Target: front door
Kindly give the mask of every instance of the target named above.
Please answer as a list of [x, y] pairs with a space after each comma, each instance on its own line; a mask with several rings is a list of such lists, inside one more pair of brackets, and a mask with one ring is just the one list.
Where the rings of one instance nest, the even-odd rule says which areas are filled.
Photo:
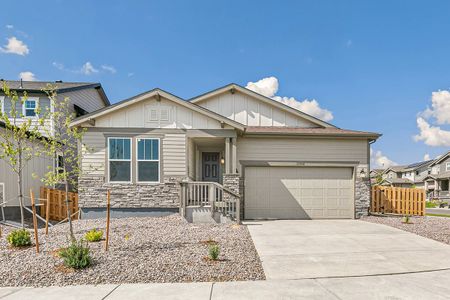
[[217, 152], [203, 152], [202, 155], [202, 180], [205, 181], [219, 182], [220, 154]]

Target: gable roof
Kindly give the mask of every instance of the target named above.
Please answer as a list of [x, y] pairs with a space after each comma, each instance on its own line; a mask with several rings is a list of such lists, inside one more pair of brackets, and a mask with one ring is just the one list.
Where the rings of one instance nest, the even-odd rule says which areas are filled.
[[45, 81], [34, 81], [12, 80], [6, 80], [0, 79], [0, 84], [2, 88], [4, 82], [12, 90], [18, 92], [39, 93], [45, 94], [44, 90], [48, 88], [48, 85], [55, 87], [56, 91], [61, 94], [62, 93], [93, 88], [97, 90], [101, 98], [105, 104], [107, 106], [111, 105], [109, 100], [100, 83], [86, 82], [81, 82]]
[[292, 107], [270, 98], [248, 89], [239, 85], [235, 83], [230, 83], [230, 84], [200, 95], [192, 98], [187, 101], [197, 104], [205, 100], [217, 95], [225, 92], [230, 91], [236, 90], [240, 92], [276, 107], [282, 110], [287, 111], [297, 116], [305, 119], [321, 127], [325, 127], [338, 128], [333, 125], [303, 112]]
[[117, 103], [112, 105], [87, 114], [75, 119], [70, 126], [76, 126], [88, 121], [110, 113], [125, 107], [129, 105], [137, 103], [148, 99], [148, 98], [161, 96], [163, 98], [176, 103], [187, 108], [226, 124], [231, 126], [242, 131], [244, 130], [245, 126], [239, 123], [207, 109], [184, 100], [178, 97], [159, 88], [156, 88], [151, 90], [121, 101]]
[[429, 165], [432, 166], [438, 164], [450, 156], [450, 151], [449, 151], [440, 157], [434, 160], [435, 161], [431, 164]]

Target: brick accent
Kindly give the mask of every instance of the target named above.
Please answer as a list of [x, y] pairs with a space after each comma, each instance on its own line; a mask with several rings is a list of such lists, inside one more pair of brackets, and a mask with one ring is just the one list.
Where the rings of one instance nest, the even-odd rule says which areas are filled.
[[106, 193], [109, 188], [111, 195], [111, 208], [175, 208], [179, 207], [180, 184], [182, 177], [170, 176], [163, 177], [163, 183], [156, 184], [122, 183], [105, 183], [103, 177], [99, 176], [84, 176], [79, 179], [79, 206], [82, 208], [106, 207]]
[[370, 206], [371, 196], [371, 186], [370, 179], [368, 178], [356, 178], [355, 181], [355, 217], [358, 218], [368, 215]]

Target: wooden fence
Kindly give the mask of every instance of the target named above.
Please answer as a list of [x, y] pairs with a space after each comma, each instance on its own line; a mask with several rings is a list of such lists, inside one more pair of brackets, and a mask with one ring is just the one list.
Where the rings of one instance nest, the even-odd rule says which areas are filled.
[[[49, 220], [60, 221], [67, 219], [67, 208], [65, 200], [65, 191], [64, 191], [42, 187], [40, 189], [40, 199], [47, 199], [47, 195], [50, 194], [49, 209]], [[72, 219], [78, 219], [78, 214], [74, 214], [79, 210], [78, 205], [78, 194], [69, 192], [68, 195], [70, 202], [70, 208]], [[41, 200], [43, 204], [40, 209], [40, 213], [43, 218], [47, 217], [46, 216], [47, 201]]]
[[425, 213], [425, 190], [416, 188], [402, 188], [394, 187], [372, 186], [372, 193], [371, 212], [376, 213], [389, 213], [405, 215], [414, 215], [423, 216]]

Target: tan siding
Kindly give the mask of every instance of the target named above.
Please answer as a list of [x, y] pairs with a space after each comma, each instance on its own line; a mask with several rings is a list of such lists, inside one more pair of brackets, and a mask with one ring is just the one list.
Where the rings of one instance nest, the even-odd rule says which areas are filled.
[[237, 154], [238, 160], [266, 160], [305, 161], [343, 161], [356, 161], [366, 165], [367, 159], [367, 140], [323, 139], [284, 138], [248, 138], [244, 137], [237, 140]]
[[197, 104], [215, 112], [245, 125], [254, 126], [279, 126], [302, 127], [317, 127], [317, 125], [305, 119], [270, 104], [265, 103], [253, 97], [237, 92], [233, 94], [226, 92], [219, 95], [212, 97]]
[[81, 167], [84, 175], [97, 175], [104, 176], [105, 172], [106, 146], [106, 140], [104, 135], [100, 132], [92, 132], [88, 131], [83, 137], [82, 144], [82, 153]]
[[186, 158], [187, 153], [186, 144], [187, 140], [185, 134], [166, 134], [164, 137], [162, 142], [163, 146], [162, 152], [163, 166], [163, 175], [168, 175], [187, 176], [187, 167]]

